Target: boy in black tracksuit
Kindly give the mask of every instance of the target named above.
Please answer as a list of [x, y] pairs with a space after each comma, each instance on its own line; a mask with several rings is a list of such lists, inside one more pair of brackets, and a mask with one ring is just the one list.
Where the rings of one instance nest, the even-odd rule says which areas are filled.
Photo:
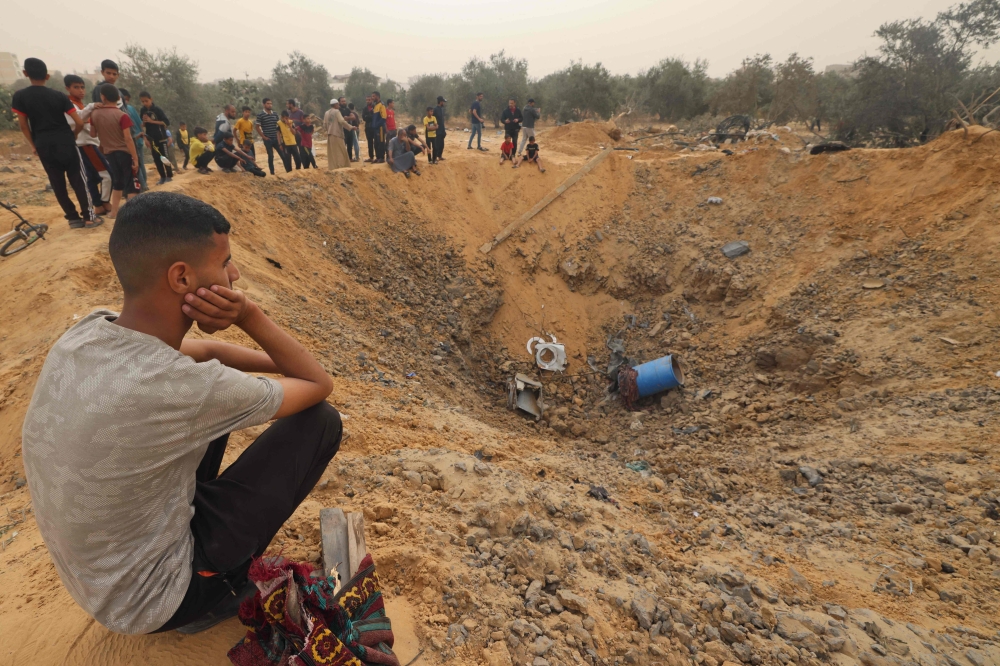
[[151, 96], [148, 92], [142, 91], [140, 95], [140, 101], [143, 107], [140, 113], [144, 121], [145, 133], [149, 139], [149, 143], [152, 149], [153, 160], [160, 176], [159, 186], [172, 180], [173, 172], [172, 167], [169, 162], [165, 163], [161, 157], [168, 155], [166, 129], [169, 125], [169, 120], [161, 108], [155, 105]]
[[[86, 184], [85, 169], [75, 142], [74, 130], [66, 121], [66, 113], [73, 119], [77, 132], [83, 128], [83, 122], [78, 115], [76, 107], [67, 95], [46, 87], [45, 82], [50, 78], [45, 63], [37, 58], [27, 58], [24, 63], [24, 75], [30, 80], [31, 85], [14, 93], [11, 107], [18, 120], [22, 132], [41, 162], [57, 199], [71, 228], [94, 227], [102, 222], [96, 215]], [[67, 178], [76, 195], [83, 217], [78, 212], [68, 194], [66, 182]]]

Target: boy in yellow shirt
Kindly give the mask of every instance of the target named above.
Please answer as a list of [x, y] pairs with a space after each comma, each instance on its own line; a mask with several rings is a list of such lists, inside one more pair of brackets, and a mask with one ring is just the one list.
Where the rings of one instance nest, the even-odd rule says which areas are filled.
[[296, 129], [288, 111], [283, 109], [278, 125], [283, 145], [281, 155], [281, 157], [287, 173], [292, 170], [292, 162], [294, 158], [296, 170], [301, 168], [301, 162], [296, 139]]
[[242, 109], [242, 117], [235, 122], [233, 126], [233, 131], [237, 146], [241, 148], [243, 152], [255, 157], [255, 153], [253, 139], [253, 123], [250, 119], [251, 113], [251, 108], [245, 105]]
[[215, 157], [214, 149], [214, 144], [208, 140], [207, 133], [207, 129], [200, 127], [195, 127], [194, 132], [195, 136], [190, 139], [190, 157], [191, 161], [200, 174], [207, 174], [212, 171], [207, 167]]
[[[425, 128], [425, 136], [429, 146], [433, 146], [437, 135], [437, 121], [434, 112], [434, 107], [427, 107], [426, 114], [423, 119], [423, 123]], [[433, 158], [433, 151], [428, 148], [427, 155], [429, 164], [434, 164], [438, 163]]]
[[177, 144], [181, 149], [184, 155], [184, 159], [182, 169], [187, 170], [190, 159], [190, 147], [189, 134], [187, 128], [186, 122], [183, 121], [179, 123], [178, 130]]

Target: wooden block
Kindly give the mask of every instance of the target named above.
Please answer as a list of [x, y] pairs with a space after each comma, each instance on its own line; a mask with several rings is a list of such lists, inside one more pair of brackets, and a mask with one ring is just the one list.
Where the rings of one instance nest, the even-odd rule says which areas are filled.
[[363, 513], [350, 513], [346, 515], [347, 521], [347, 534], [351, 575], [352, 577], [358, 570], [361, 562], [367, 553], [364, 531], [364, 517]]
[[338, 508], [321, 509], [320, 515], [323, 565], [325, 573], [329, 576], [333, 568], [337, 570], [343, 583], [347, 582], [353, 573], [350, 563], [350, 553], [348, 537], [348, 521], [342, 509]]
[[568, 178], [554, 190], [549, 193], [519, 219], [511, 223], [492, 240], [481, 246], [480, 251], [487, 254], [507, 238], [522, 225], [530, 220], [603, 161], [613, 152], [614, 148], [606, 148], [593, 158], [574, 174]]

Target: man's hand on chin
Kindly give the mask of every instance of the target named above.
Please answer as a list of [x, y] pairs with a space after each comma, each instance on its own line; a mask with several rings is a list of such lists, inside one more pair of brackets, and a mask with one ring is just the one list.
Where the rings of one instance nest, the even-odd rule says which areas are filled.
[[242, 291], [230, 289], [214, 284], [210, 289], [198, 288], [195, 293], [187, 293], [182, 308], [183, 313], [197, 323], [200, 330], [210, 335], [234, 325], [238, 325], [244, 321], [256, 306], [248, 299]]

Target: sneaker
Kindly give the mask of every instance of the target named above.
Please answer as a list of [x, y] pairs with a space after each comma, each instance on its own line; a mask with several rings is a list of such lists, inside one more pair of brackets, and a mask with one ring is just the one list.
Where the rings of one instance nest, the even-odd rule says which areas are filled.
[[248, 581], [238, 595], [228, 594], [207, 614], [195, 621], [176, 629], [179, 634], [189, 635], [202, 632], [226, 620], [237, 616], [241, 605], [244, 600], [253, 596], [257, 589], [255, 584]]
[[472, 146], [468, 146], [467, 148], [468, 150], [472, 150]]
[[482, 152], [489, 152], [488, 149], [480, 147], [479, 147], [476, 149]]
[[157, 186], [160, 186], [166, 183], [167, 181], [167, 179], [166, 178], [162, 178], [157, 182]]

